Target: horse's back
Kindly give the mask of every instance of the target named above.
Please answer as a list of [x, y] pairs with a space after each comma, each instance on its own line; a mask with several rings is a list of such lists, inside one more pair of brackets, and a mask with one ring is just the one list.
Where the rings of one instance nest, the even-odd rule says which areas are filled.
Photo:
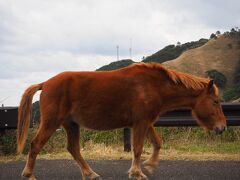
[[158, 98], [156, 95], [158, 95], [152, 87], [149, 80], [149, 76], [145, 75], [143, 71], [138, 71], [132, 68], [127, 68], [108, 72], [64, 72], [50, 79], [44, 83], [43, 91], [41, 97], [42, 101], [41, 106], [43, 104], [47, 107], [49, 103], [56, 107], [56, 113], [64, 113], [69, 116], [71, 115], [76, 122], [85, 127], [92, 129], [104, 130], [131, 126], [135, 119], [140, 120], [141, 118], [152, 119], [152, 114], [156, 115], [157, 111], [154, 109], [159, 105], [155, 103]]

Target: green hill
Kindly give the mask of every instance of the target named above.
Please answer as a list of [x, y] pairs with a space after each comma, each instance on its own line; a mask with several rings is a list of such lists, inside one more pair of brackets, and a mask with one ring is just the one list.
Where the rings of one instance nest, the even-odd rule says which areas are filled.
[[101, 67], [102, 68], [100, 68], [95, 71], [102, 71], [113, 70], [125, 67], [130, 65], [134, 63], [135, 62], [130, 59], [123, 59], [125, 60], [116, 61], [109, 64]]
[[146, 57], [142, 62], [154, 62], [161, 63], [165, 62], [169, 60], [172, 60], [180, 56], [183, 52], [187, 50], [192, 49], [199, 47], [203, 45], [207, 42], [208, 42], [208, 39], [201, 39], [198, 41], [194, 41], [185, 43], [181, 45], [169, 45], [165, 47], [159, 51], [150, 56]]

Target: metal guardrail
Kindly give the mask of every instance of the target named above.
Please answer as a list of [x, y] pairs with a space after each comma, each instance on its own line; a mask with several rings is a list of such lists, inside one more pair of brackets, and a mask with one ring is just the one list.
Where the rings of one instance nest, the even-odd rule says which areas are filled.
[[18, 107], [0, 107], [0, 130], [11, 129], [16, 129], [17, 127], [18, 111]]
[[[192, 118], [191, 111], [187, 109], [181, 109], [173, 111], [165, 113], [167, 114], [162, 115], [158, 121], [156, 121], [155, 126], [160, 127], [171, 127], [192, 126], [197, 126], [197, 125], [196, 121]], [[17, 125], [18, 107], [0, 107], [0, 131], [7, 129], [17, 129]], [[227, 125], [230, 126], [240, 126], [240, 103], [223, 103], [222, 105], [224, 113], [227, 119]], [[129, 128], [124, 128], [124, 151], [129, 151], [131, 150], [131, 146], [130, 135], [131, 133]], [[29, 126], [32, 127], [32, 121]]]
[[[0, 131], [2, 131], [2, 132], [6, 130], [7, 129], [17, 129], [18, 117], [18, 107], [0, 107]], [[30, 127], [33, 127], [33, 118], [31, 118], [30, 125]]]
[[[187, 109], [181, 109], [177, 110], [171, 111], [163, 115], [159, 118], [154, 125], [156, 127], [173, 127], [192, 126], [198, 126], [198, 125], [195, 120], [196, 119], [193, 119], [191, 114], [191, 110]], [[222, 105], [223, 111], [227, 119], [227, 126], [240, 126], [240, 103], [222, 103]], [[123, 131], [124, 137], [123, 136], [124, 142], [124, 151], [131, 151], [131, 144], [130, 137], [131, 133], [129, 128], [124, 128], [124, 133]]]

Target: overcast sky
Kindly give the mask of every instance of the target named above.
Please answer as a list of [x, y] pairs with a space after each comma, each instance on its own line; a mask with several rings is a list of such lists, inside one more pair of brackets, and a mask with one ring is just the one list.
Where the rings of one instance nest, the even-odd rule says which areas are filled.
[[139, 61], [143, 56], [147, 56], [152, 54], [169, 44], [176, 44], [177, 40], [183, 43], [203, 38], [209, 38], [210, 34], [219, 30], [223, 32], [232, 28], [240, 25], [240, 0], [176, 0], [0, 0], [0, 104], [3, 99], [7, 98], [4, 102], [5, 105], [10, 106], [18, 105], [22, 94], [25, 88], [32, 84], [41, 82], [60, 72], [71, 70], [77, 71], [86, 70], [93, 70], [111, 62], [116, 60], [116, 46], [119, 46], [120, 59], [131, 57], [129, 53], [130, 44], [132, 44], [132, 60]]

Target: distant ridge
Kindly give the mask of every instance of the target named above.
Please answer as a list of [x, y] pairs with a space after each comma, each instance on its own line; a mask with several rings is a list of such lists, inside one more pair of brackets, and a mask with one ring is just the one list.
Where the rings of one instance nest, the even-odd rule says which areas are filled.
[[178, 45], [169, 45], [165, 47], [159, 51], [155, 53], [150, 56], [146, 57], [142, 62], [153, 62], [162, 63], [167, 61], [172, 60], [178, 57], [184, 52], [187, 50], [196, 48], [201, 46], [208, 42], [208, 39], [200, 39], [199, 41], [195, 41], [189, 42], [182, 44], [179, 43]]
[[103, 66], [95, 71], [102, 71], [113, 70], [125, 67], [130, 65], [136, 62], [132, 61], [134, 60], [128, 59], [124, 59], [122, 60], [113, 62], [107, 65]]

